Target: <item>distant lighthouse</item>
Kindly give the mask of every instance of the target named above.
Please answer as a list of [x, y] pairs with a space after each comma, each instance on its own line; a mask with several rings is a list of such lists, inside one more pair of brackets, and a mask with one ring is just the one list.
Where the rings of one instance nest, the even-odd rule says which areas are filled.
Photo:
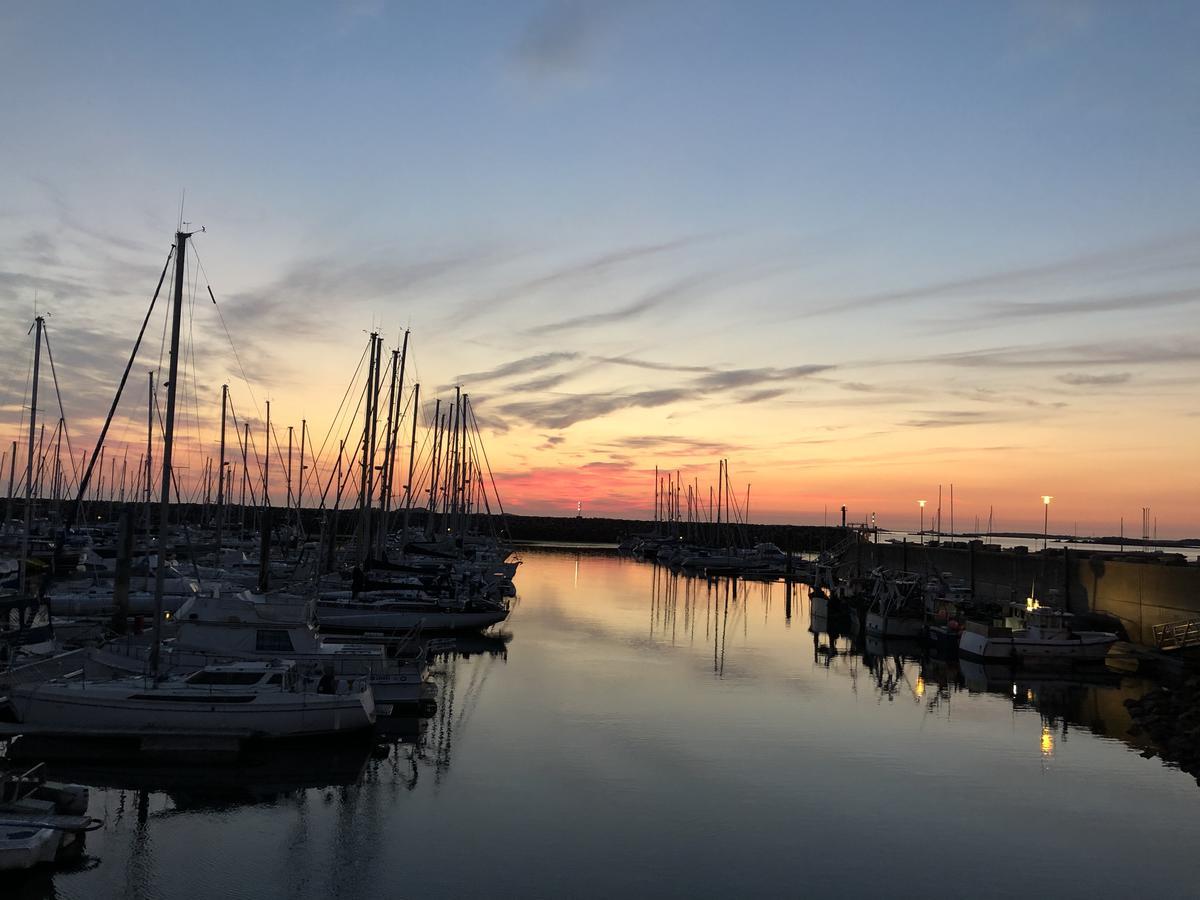
[[582, 500], [577, 501], [577, 518], [582, 518]]

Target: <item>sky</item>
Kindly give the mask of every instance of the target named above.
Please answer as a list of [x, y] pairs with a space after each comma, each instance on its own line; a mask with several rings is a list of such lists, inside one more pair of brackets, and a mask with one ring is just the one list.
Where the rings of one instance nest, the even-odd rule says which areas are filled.
[[[918, 501], [955, 490], [958, 529], [1041, 530], [1044, 495], [1052, 495], [1051, 531], [1138, 534], [1145, 506], [1163, 537], [1199, 534], [1200, 312], [1200, 5], [1071, 1], [1006, 3], [600, 2], [71, 4], [0, 2], [0, 438], [8, 449], [24, 419], [35, 310], [45, 319], [75, 456], [95, 441], [180, 221], [197, 230], [188, 275], [182, 439], [185, 477], [196, 479], [214, 448], [221, 384], [228, 382], [236, 416], [259, 432], [269, 399], [277, 437], [304, 420], [324, 465], [348, 424], [337, 412], [373, 329], [392, 347], [411, 329], [407, 382], [421, 381], [423, 401], [469, 391], [507, 510], [531, 513], [651, 516], [656, 465], [707, 493], [723, 457], [754, 521], [819, 523], [846, 504], [849, 518], [901, 529], [918, 525]], [[106, 447], [133, 467], [145, 436], [146, 373], [162, 363], [163, 316], [156, 311]], [[38, 415], [54, 424], [59, 405], [41, 400]]]

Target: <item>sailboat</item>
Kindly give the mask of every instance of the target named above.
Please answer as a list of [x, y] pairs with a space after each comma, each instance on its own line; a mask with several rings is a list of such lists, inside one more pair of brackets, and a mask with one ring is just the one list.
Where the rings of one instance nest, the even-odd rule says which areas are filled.
[[[307, 671], [292, 661], [251, 661], [205, 667], [182, 678], [161, 676], [162, 636], [166, 566], [158, 565], [155, 574], [154, 632], [145, 676], [95, 682], [76, 676], [13, 687], [7, 704], [14, 719], [28, 732], [59, 735], [269, 738], [326, 735], [371, 727], [375, 721], [375, 702], [368, 679], [337, 679], [319, 671]], [[164, 423], [158, 545], [161, 550], [168, 546], [168, 517], [173, 479], [173, 457], [186, 249], [191, 233], [178, 231], [173, 248], [175, 266], [172, 304], [168, 389]], [[101, 447], [133, 361], [131, 357], [96, 446]], [[90, 465], [79, 488], [81, 497], [91, 471]], [[142, 339], [139, 333], [134, 356]]]
[[[177, 633], [162, 643], [162, 667], [173, 672], [189, 672], [214, 664], [246, 660], [276, 659], [311, 666], [340, 678], [368, 678], [377, 703], [392, 705], [426, 705], [430, 704], [425, 677], [425, 655], [414, 631], [408, 643], [410, 651], [407, 655], [389, 655], [383, 645], [330, 642], [316, 630], [313, 603], [302, 598], [264, 595], [243, 591], [236, 594], [198, 595], [187, 601], [176, 613]], [[96, 661], [115, 668], [136, 667], [139, 671], [151, 653], [148, 645], [129, 636], [110, 642], [92, 656]]]

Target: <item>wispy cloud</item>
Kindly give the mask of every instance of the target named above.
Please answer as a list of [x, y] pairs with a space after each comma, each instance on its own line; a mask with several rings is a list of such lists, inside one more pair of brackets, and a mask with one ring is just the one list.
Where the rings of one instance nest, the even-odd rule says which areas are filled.
[[987, 422], [1001, 421], [1003, 417], [990, 412], [953, 410], [949, 411], [930, 412], [922, 414], [921, 417], [908, 420], [898, 423], [901, 427], [924, 428], [943, 428], [979, 424]]
[[695, 380], [694, 385], [697, 390], [704, 392], [748, 387], [770, 382], [791, 381], [834, 369], [833, 365], [810, 364], [784, 368], [769, 367], [723, 370], [714, 371]]
[[713, 366], [680, 365], [643, 360], [625, 356], [619, 357], [593, 357], [597, 360], [614, 365], [631, 367], [656, 371], [683, 372], [701, 373], [715, 371]]
[[618, 308], [602, 312], [590, 313], [532, 327], [525, 332], [532, 336], [542, 336], [567, 330], [606, 324], [618, 323], [639, 317], [645, 313], [669, 303], [681, 300], [695, 294], [705, 285], [711, 283], [711, 275], [694, 275], [677, 280], [666, 286], [651, 291], [634, 301]]
[[[1200, 253], [1195, 234], [1188, 233], [1070, 257], [1042, 264], [1007, 269], [934, 282], [916, 287], [899, 289], [847, 298], [810, 309], [798, 311], [798, 315], [824, 315], [906, 304], [952, 296], [956, 297], [990, 291], [1007, 291], [1045, 285], [1064, 279], [1078, 280], [1088, 278], [1107, 279], [1166, 268], [1200, 268]], [[1089, 298], [1082, 303], [1103, 303], [1103, 298]], [[1164, 293], [1161, 299], [1165, 303], [1175, 302]], [[1121, 304], [1120, 297], [1113, 301]]]
[[529, 76], [540, 79], [562, 79], [578, 75], [588, 66], [602, 40], [610, 31], [618, 15], [624, 11], [626, 4], [621, 2], [596, 2], [592, 0], [553, 0], [529, 21], [513, 50], [513, 56], [519, 67]]
[[1132, 377], [1130, 372], [1098, 374], [1093, 375], [1081, 373], [1066, 373], [1058, 376], [1058, 381], [1075, 386], [1094, 386], [1115, 385], [1129, 382]]
[[1155, 340], [1119, 341], [1063, 345], [1010, 346], [957, 352], [925, 358], [931, 361], [955, 366], [977, 368], [1043, 368], [1089, 366], [1157, 365], [1200, 362], [1200, 340], [1188, 336]]
[[[713, 395], [720, 392], [764, 384], [798, 380], [832, 367], [828, 366], [808, 365], [795, 367], [728, 370], [715, 370], [687, 384], [652, 390], [587, 393], [553, 396], [545, 399], [515, 402], [502, 405], [498, 411], [503, 415], [517, 418], [541, 428], [559, 430], [580, 422], [602, 417], [624, 409], [658, 407]], [[774, 389], [767, 391], [746, 393], [739, 398], [739, 402], [757, 402], [780, 396], [785, 390]]]
[[458, 375], [457, 380], [463, 384], [472, 385], [500, 380], [511, 377], [545, 370], [561, 363], [573, 360], [579, 357], [580, 353], [569, 351], [560, 351], [535, 354], [507, 362], [486, 370]]

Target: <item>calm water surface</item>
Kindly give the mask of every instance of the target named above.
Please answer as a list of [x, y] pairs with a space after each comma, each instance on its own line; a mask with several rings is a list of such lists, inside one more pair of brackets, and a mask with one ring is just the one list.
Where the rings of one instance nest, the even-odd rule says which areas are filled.
[[5, 897], [117, 898], [405, 896], [794, 896], [822, 890], [836, 896], [1000, 896], [1198, 896], [1200, 791], [1192, 777], [1140, 755], [1121, 701], [1146, 691], [1146, 683], [1098, 678], [1093, 684], [1011, 676], [917, 661], [890, 647], [856, 649], [811, 615], [805, 589], [788, 594], [782, 584], [712, 585], [608, 554], [527, 551], [518, 577], [521, 599], [505, 629], [512, 640], [482, 642], [437, 662], [440, 711], [426, 722], [398, 720], [385, 759], [365, 748], [321, 751], [236, 770], [135, 772], [97, 765], [56, 773], [94, 784], [91, 811], [107, 825], [89, 837], [82, 867], [0, 888]]

